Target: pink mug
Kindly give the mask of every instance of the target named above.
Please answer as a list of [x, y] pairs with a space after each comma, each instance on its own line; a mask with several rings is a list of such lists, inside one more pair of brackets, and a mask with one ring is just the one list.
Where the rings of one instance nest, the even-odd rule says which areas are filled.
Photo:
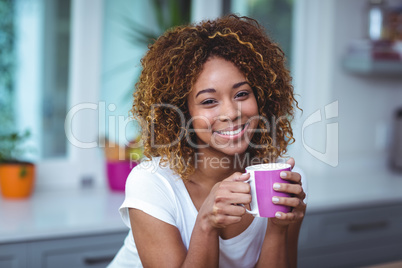
[[277, 182], [280, 183], [288, 183], [290, 182], [280, 178], [280, 171], [291, 171], [291, 165], [284, 163], [268, 163], [266, 164], [260, 164], [246, 167], [246, 172], [250, 174], [250, 179], [246, 181], [251, 187], [252, 200], [250, 204], [251, 210], [245, 210], [249, 213], [256, 217], [268, 217], [266, 218], [275, 217], [275, 212], [282, 212], [286, 213], [290, 211], [290, 207], [287, 206], [274, 204], [272, 201], [272, 196], [285, 197], [290, 197], [289, 193], [278, 192], [273, 189], [273, 184]]

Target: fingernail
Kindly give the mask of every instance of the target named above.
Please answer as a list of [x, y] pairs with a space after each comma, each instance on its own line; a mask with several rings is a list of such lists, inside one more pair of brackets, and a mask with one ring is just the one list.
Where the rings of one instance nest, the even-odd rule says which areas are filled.
[[280, 175], [280, 177], [285, 178], [287, 177], [287, 173], [285, 172], [281, 172]]
[[279, 198], [274, 196], [273, 198], [272, 196], [272, 202], [274, 203], [278, 203], [279, 202]]
[[274, 189], [276, 190], [280, 189], [280, 184], [278, 183], [274, 183], [273, 186]]
[[280, 218], [281, 217], [281, 213], [280, 212], [276, 212], [275, 215], [275, 217]]

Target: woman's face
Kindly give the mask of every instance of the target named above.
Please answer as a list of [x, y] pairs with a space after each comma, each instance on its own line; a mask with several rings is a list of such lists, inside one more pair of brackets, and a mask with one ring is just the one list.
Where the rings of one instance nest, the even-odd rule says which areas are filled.
[[231, 62], [218, 57], [211, 57], [206, 62], [188, 97], [188, 106], [192, 121], [192, 125], [197, 137], [197, 144], [192, 146], [198, 146], [198, 152], [211, 152], [215, 155], [219, 152], [228, 155], [243, 154], [247, 148], [258, 123], [258, 109], [256, 99], [251, 88], [242, 72]]

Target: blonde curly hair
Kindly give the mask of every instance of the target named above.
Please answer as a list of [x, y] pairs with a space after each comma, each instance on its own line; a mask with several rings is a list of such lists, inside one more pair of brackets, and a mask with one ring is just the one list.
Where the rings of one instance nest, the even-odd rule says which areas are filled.
[[275, 131], [268, 130], [266, 123], [260, 120], [258, 128], [265, 131], [257, 131], [250, 142], [257, 144], [259, 148], [250, 146], [247, 150], [251, 157], [274, 160], [286, 153], [288, 145], [294, 141], [291, 123], [294, 113], [294, 106], [297, 102], [294, 97], [290, 74], [285, 65], [285, 57], [281, 48], [267, 36], [263, 28], [254, 19], [229, 15], [218, 19], [204, 21], [198, 24], [177, 27], [170, 30], [158, 38], [154, 44], [150, 45], [148, 51], [141, 61], [143, 69], [133, 95], [134, 100], [131, 112], [141, 125], [145, 156], [149, 158], [161, 156], [161, 164], [167, 164], [185, 181], [194, 171], [194, 155], [197, 149], [191, 146], [187, 138], [192, 139], [186, 126], [190, 117], [187, 105], [187, 97], [202, 69], [204, 63], [212, 56], [217, 56], [234, 63], [245, 76], [247, 81], [253, 89], [257, 101], [260, 118], [270, 118], [276, 120]]

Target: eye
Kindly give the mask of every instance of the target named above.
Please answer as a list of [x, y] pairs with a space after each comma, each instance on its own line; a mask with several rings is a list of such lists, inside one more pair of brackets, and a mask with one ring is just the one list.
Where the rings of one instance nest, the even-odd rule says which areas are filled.
[[210, 105], [215, 103], [216, 101], [213, 99], [209, 99], [202, 101], [201, 104], [204, 105]]
[[250, 93], [246, 91], [242, 91], [238, 93], [238, 95], [237, 93], [235, 97], [238, 98], [240, 98], [248, 96]]

